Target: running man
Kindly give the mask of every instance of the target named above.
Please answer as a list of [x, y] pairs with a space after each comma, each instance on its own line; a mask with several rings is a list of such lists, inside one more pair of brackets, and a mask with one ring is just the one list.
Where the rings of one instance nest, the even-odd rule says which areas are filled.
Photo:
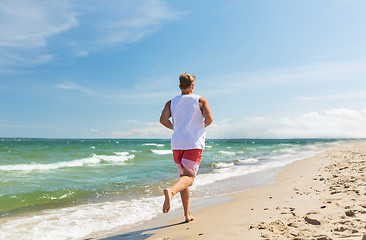
[[[173, 157], [177, 167], [180, 177], [176, 183], [170, 188], [164, 189], [165, 200], [163, 206], [163, 213], [169, 213], [172, 197], [179, 192], [181, 197], [182, 203], [184, 210], [185, 221], [188, 222], [194, 220], [189, 209], [189, 200], [190, 196], [189, 187], [192, 185], [198, 170], [201, 159], [202, 151], [205, 146], [205, 127], [209, 126], [213, 120], [213, 116], [209, 107], [208, 101], [203, 97], [193, 94], [195, 80], [195, 76], [183, 72], [179, 77], [181, 94], [166, 103], [161, 115], [160, 120], [161, 124], [173, 131], [171, 142], [171, 147], [173, 151]], [[172, 116], [172, 121], [169, 120]]]

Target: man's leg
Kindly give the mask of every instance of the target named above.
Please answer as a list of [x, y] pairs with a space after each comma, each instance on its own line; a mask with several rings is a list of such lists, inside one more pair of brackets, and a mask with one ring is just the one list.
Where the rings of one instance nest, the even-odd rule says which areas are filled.
[[[168, 213], [170, 209], [170, 203], [173, 196], [177, 193], [187, 189], [188, 187], [192, 185], [195, 177], [185, 168], [183, 166], [183, 173], [176, 183], [170, 188], [168, 188], [164, 189], [165, 201], [164, 200], [163, 211], [164, 213]], [[187, 206], [187, 212], [189, 211], [188, 204], [186, 205], [187, 201], [189, 203], [189, 188], [188, 190], [188, 195], [187, 192], [183, 193], [182, 201], [183, 205], [184, 206], [182, 207]], [[183, 199], [184, 197], [184, 201], [183, 203]], [[190, 216], [190, 213], [189, 215], [186, 216]]]
[[189, 187], [187, 187], [187, 188], [181, 191], [180, 193], [183, 207], [184, 211], [185, 221], [188, 222], [194, 220], [194, 218], [191, 214], [190, 210], [189, 209], [189, 204], [190, 194]]

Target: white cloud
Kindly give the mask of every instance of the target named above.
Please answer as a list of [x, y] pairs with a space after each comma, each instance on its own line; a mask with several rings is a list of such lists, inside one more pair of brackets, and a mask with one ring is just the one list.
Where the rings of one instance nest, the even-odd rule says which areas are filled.
[[[107, 44], [107, 45], [119, 43], [129, 43], [137, 41], [149, 34], [157, 30], [164, 21], [173, 19], [182, 14], [170, 10], [165, 2], [160, 0], [124, 1], [122, 4], [121, 1], [108, 1], [108, 3], [95, 0], [97, 1], [92, 1], [92, 5], [100, 7], [101, 11], [97, 12], [104, 17], [98, 19], [96, 23], [92, 25], [96, 30], [103, 33], [95, 38], [93, 43]], [[90, 0], [86, 2], [90, 5]]]
[[0, 47], [11, 47], [25, 49], [32, 49], [46, 46], [47, 38], [55, 34], [58, 34], [78, 24], [76, 17], [76, 13], [71, 10], [72, 6], [66, 1], [53, 0], [45, 1], [21, 0], [4, 0], [0, 2], [0, 13], [2, 20], [0, 23], [0, 28], [2, 32], [0, 36]]
[[[362, 82], [366, 74], [366, 62], [333, 62], [329, 63], [319, 63], [287, 68], [271, 70], [262, 70], [254, 72], [248, 72], [225, 75], [206, 76], [201, 82], [207, 86], [207, 90], [201, 90], [205, 95], [212, 96], [228, 95], [240, 93], [241, 94], [243, 90], [264, 89], [272, 88], [274, 86], [281, 86], [290, 87], [305, 83], [308, 85], [316, 83], [316, 84], [324, 82], [348, 81], [350, 82], [355, 81]], [[342, 96], [335, 95], [328, 98], [346, 97], [350, 97], [346, 94], [340, 94]], [[299, 97], [295, 100], [310, 100], [312, 97]], [[219, 85], [221, 89], [213, 88], [209, 88], [209, 86], [217, 86]], [[348, 93], [350, 95], [356, 93]], [[357, 93], [362, 95], [362, 92]], [[314, 97], [315, 100], [318, 97]]]
[[22, 0], [4, 0], [0, 2], [0, 14], [1, 18], [0, 25], [0, 72], [10, 71], [11, 67], [18, 66], [31, 66], [45, 63], [49, 61], [54, 57], [49, 53], [43, 49], [47, 46], [47, 41], [50, 37], [61, 33], [79, 24], [76, 18], [76, 14], [72, 9], [72, 5], [67, 1], [50, 0], [46, 1]]
[[99, 98], [97, 99], [103, 100], [114, 103], [142, 104], [162, 103], [160, 102], [168, 99], [177, 94], [177, 91], [161, 91], [151, 92], [150, 89], [140, 89], [127, 91], [122, 89], [118, 90], [114, 89], [98, 89], [98, 90], [87, 87], [82, 86], [73, 82], [65, 82], [54, 85], [54, 87], [66, 90], [70, 90], [78, 92], [94, 98]]
[[207, 130], [209, 138], [366, 138], [366, 110], [358, 111], [347, 109], [335, 109], [322, 112], [310, 112], [295, 116], [286, 116], [277, 118], [261, 117], [246, 118], [239, 122], [239, 121], [226, 120], [221, 122], [216, 122], [211, 126]]
[[130, 128], [132, 129], [126, 131], [122, 131], [118, 130], [110, 132], [107, 137], [118, 138], [169, 138], [171, 137], [172, 131], [166, 128], [159, 123], [157, 122], [147, 122], [133, 121], [129, 121], [127, 122], [132, 123], [136, 125], [136, 127]]
[[129, 123], [137, 125], [153, 126], [154, 127], [161, 127], [161, 124], [158, 122], [144, 122], [136, 120], [127, 120], [127, 123]]
[[366, 98], [366, 91], [358, 91], [354, 92], [351, 92], [339, 94], [335, 94], [322, 96], [306, 96], [298, 97], [294, 98], [294, 100], [299, 101], [314, 101], [333, 100], [347, 99], [360, 98]]
[[90, 132], [94, 133], [98, 133], [99, 131], [99, 130], [91, 128], [90, 131]]
[[14, 122], [16, 123], [0, 123], [0, 129], [3, 128], [5, 129], [10, 128], [17, 128], [34, 129], [53, 129], [60, 130], [60, 128], [51, 126], [39, 125], [37, 125], [29, 123], [20, 123]]
[[91, 95], [95, 95], [95, 93], [91, 90], [85, 87], [83, 87], [75, 83], [71, 82], [64, 82], [66, 83], [62, 83], [55, 85], [56, 88], [60, 88], [62, 89], [78, 91], [84, 93]]
[[[286, 116], [274, 118], [259, 116], [246, 118], [241, 121], [235, 121], [231, 119], [225, 119], [221, 121], [215, 121], [212, 125], [207, 128], [207, 138], [215, 139], [216, 138], [366, 138], [366, 109], [361, 111], [357, 111], [349, 109], [334, 109], [322, 112], [309, 112], [293, 116]], [[145, 122], [131, 120], [127, 121], [134, 126], [130, 130], [122, 131], [112, 131], [105, 137], [122, 138], [171, 138], [172, 131], [167, 129], [157, 122]]]
[[135, 42], [154, 32], [165, 22], [176, 18], [183, 14], [169, 9], [168, 4], [163, 0], [126, 0], [122, 1], [116, 0], [103, 1], [97, 0], [82, 0], [78, 1], [64, 0], [50, 0], [46, 1], [28, 0], [1, 0], [0, 5], [0, 14], [1, 18], [0, 25], [0, 72], [6, 72], [17, 66], [32, 66], [46, 63], [59, 56], [70, 54], [74, 56], [85, 56], [92, 52], [101, 50], [111, 47], [116, 47], [120, 48], [126, 44]]

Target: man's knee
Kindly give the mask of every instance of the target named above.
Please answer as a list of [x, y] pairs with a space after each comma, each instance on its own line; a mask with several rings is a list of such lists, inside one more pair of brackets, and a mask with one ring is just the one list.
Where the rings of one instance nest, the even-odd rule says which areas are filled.
[[188, 187], [189, 187], [193, 184], [194, 180], [194, 176], [182, 174], [180, 174], [180, 177], [185, 177], [189, 180], [188, 184], [189, 183]]
[[184, 176], [187, 177], [189, 179], [188, 183], [188, 187], [192, 186], [193, 182], [194, 182], [194, 178], [189, 176]]
[[183, 169], [183, 174], [181, 174], [181, 177], [183, 177], [183, 176], [187, 178], [189, 180], [188, 184], [189, 182], [189, 186], [191, 186], [193, 184], [195, 176], [190, 173], [187, 169], [183, 168], [184, 170]]

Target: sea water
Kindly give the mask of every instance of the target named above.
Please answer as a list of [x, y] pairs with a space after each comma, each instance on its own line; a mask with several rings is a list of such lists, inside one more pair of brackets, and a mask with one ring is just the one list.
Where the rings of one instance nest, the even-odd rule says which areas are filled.
[[[163, 199], [162, 190], [176, 181], [178, 174], [173, 160], [169, 140], [129, 139], [48, 139], [0, 138], [0, 239], [77, 239], [97, 231], [107, 231], [116, 227], [127, 227], [143, 223], [161, 214]], [[192, 198], [198, 198], [228, 193], [252, 187], [269, 173], [294, 161], [314, 155], [326, 147], [340, 143], [345, 140], [323, 139], [262, 140], [250, 139], [236, 139], [234, 140], [207, 140], [198, 174], [191, 188]], [[179, 197], [173, 199], [172, 209], [180, 207]], [[240, 180], [251, 174], [255, 174], [253, 179], [249, 181]]]

